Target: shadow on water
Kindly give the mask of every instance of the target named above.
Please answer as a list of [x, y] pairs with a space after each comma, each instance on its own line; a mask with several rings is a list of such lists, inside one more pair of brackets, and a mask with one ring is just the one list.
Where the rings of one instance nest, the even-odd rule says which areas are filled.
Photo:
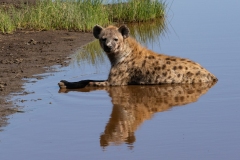
[[84, 92], [89, 92], [99, 90], [105, 90], [108, 92], [113, 104], [112, 112], [109, 120], [106, 126], [104, 131], [100, 137], [100, 146], [105, 147], [111, 145], [122, 145], [120, 144], [125, 143], [132, 147], [135, 141], [136, 141], [135, 132], [138, 128], [145, 120], [149, 120], [155, 113], [160, 112], [166, 111], [170, 109], [175, 106], [180, 106], [195, 102], [212, 87], [215, 85], [215, 82], [211, 83], [190, 84], [166, 85], [161, 85], [139, 86], [130, 86], [108, 87], [87, 87], [82, 89], [76, 90], [72, 90], [64, 89], [58, 91], [65, 93], [73, 91]]
[[5, 107], [3, 108], [1, 105], [0, 110], [0, 131], [4, 131], [3, 130], [2, 128], [6, 126], [8, 124], [7, 120], [8, 120], [7, 116], [8, 116], [17, 112], [18, 112], [17, 109], [13, 108], [9, 108]]
[[[135, 38], [140, 43], [143, 45], [151, 44], [155, 44], [159, 41], [159, 37], [164, 35], [166, 33], [167, 29], [164, 17], [150, 22], [146, 23], [135, 23], [127, 24], [130, 30], [131, 36]], [[79, 65], [81, 65], [82, 61], [86, 61], [89, 64], [96, 65], [105, 63], [106, 57], [105, 53], [102, 50], [97, 39], [94, 41], [88, 44], [83, 47], [74, 55], [76, 60]]]

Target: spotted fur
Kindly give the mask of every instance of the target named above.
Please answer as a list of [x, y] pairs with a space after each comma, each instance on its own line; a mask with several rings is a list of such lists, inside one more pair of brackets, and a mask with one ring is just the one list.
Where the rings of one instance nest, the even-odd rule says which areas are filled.
[[79, 88], [87, 86], [117, 86], [121, 85], [142, 84], [148, 85], [149, 84], [153, 84], [196, 83], [203, 83], [208, 82], [217, 81], [217, 78], [211, 73], [204, 68], [199, 64], [188, 59], [165, 55], [156, 53], [146, 48], [141, 45], [133, 38], [129, 36], [130, 30], [124, 25], [118, 28], [114, 26], [109, 26], [106, 28], [96, 25], [93, 29], [93, 34], [95, 38], [99, 39], [100, 45], [107, 55], [111, 63], [111, 69], [107, 80], [103, 81], [94, 81], [90, 80], [77, 82], [73, 82], [61, 81], [59, 84], [60, 88]]

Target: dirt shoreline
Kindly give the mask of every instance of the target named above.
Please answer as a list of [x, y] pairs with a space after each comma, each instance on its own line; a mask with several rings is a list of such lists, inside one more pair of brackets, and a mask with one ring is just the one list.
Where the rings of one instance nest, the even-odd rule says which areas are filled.
[[[93, 40], [94, 38], [91, 33], [72, 32], [64, 31], [42, 31], [38, 32], [34, 31], [18, 31], [13, 34], [8, 34], [6, 35], [0, 34], [0, 92], [1, 98], [6, 96], [14, 92], [18, 92], [22, 90], [23, 78], [32, 78], [32, 75], [37, 74], [43, 73], [47, 71], [49, 67], [57, 64], [63, 66], [67, 65], [68, 56], [74, 52], [77, 49]], [[0, 106], [5, 104], [0, 100]]]
[[12, 108], [13, 104], [7, 101], [12, 93], [19, 93], [25, 90], [21, 87], [23, 87], [24, 82], [23, 78], [27, 79], [33, 77], [33, 75], [44, 73], [53, 65], [59, 65], [64, 66], [68, 65], [67, 60], [69, 55], [73, 54], [73, 52], [82, 46], [92, 41], [94, 38], [91, 33], [70, 32], [66, 31], [43, 31], [39, 32], [33, 31], [18, 31], [13, 34], [8, 34], [6, 35], [0, 34], [0, 128], [1, 126], [1, 119], [5, 119], [6, 116], [16, 112], [16, 108]]
[[[24, 92], [23, 85], [25, 81], [24, 79], [32, 78], [34, 75], [44, 73], [48, 71], [51, 66], [55, 65], [59, 65], [64, 66], [68, 65], [68, 56], [74, 53], [77, 49], [86, 44], [94, 40], [92, 33], [72, 32], [60, 30], [52, 31], [39, 31], [23, 30], [19, 30], [11, 34], [4, 34], [0, 33], [0, 129], [7, 124], [7, 116], [16, 112], [18, 112], [18, 108], [14, 107], [12, 102], [8, 100], [10, 100], [12, 93], [28, 94]], [[36, 0], [0, 0], [0, 5], [6, 5], [10, 3], [16, 5], [24, 2], [28, 2], [34, 4]]]

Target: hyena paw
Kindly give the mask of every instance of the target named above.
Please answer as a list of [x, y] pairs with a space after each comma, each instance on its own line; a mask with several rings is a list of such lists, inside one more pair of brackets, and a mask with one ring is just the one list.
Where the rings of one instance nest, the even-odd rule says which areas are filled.
[[66, 89], [67, 87], [67, 85], [69, 82], [65, 80], [61, 80], [58, 84], [61, 90], [62, 89]]

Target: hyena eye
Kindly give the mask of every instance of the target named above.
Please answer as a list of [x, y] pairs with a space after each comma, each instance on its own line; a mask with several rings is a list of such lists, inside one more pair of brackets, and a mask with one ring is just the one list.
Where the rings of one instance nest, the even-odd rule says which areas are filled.
[[117, 42], [119, 40], [117, 38], [113, 38], [115, 39], [113, 40]]

